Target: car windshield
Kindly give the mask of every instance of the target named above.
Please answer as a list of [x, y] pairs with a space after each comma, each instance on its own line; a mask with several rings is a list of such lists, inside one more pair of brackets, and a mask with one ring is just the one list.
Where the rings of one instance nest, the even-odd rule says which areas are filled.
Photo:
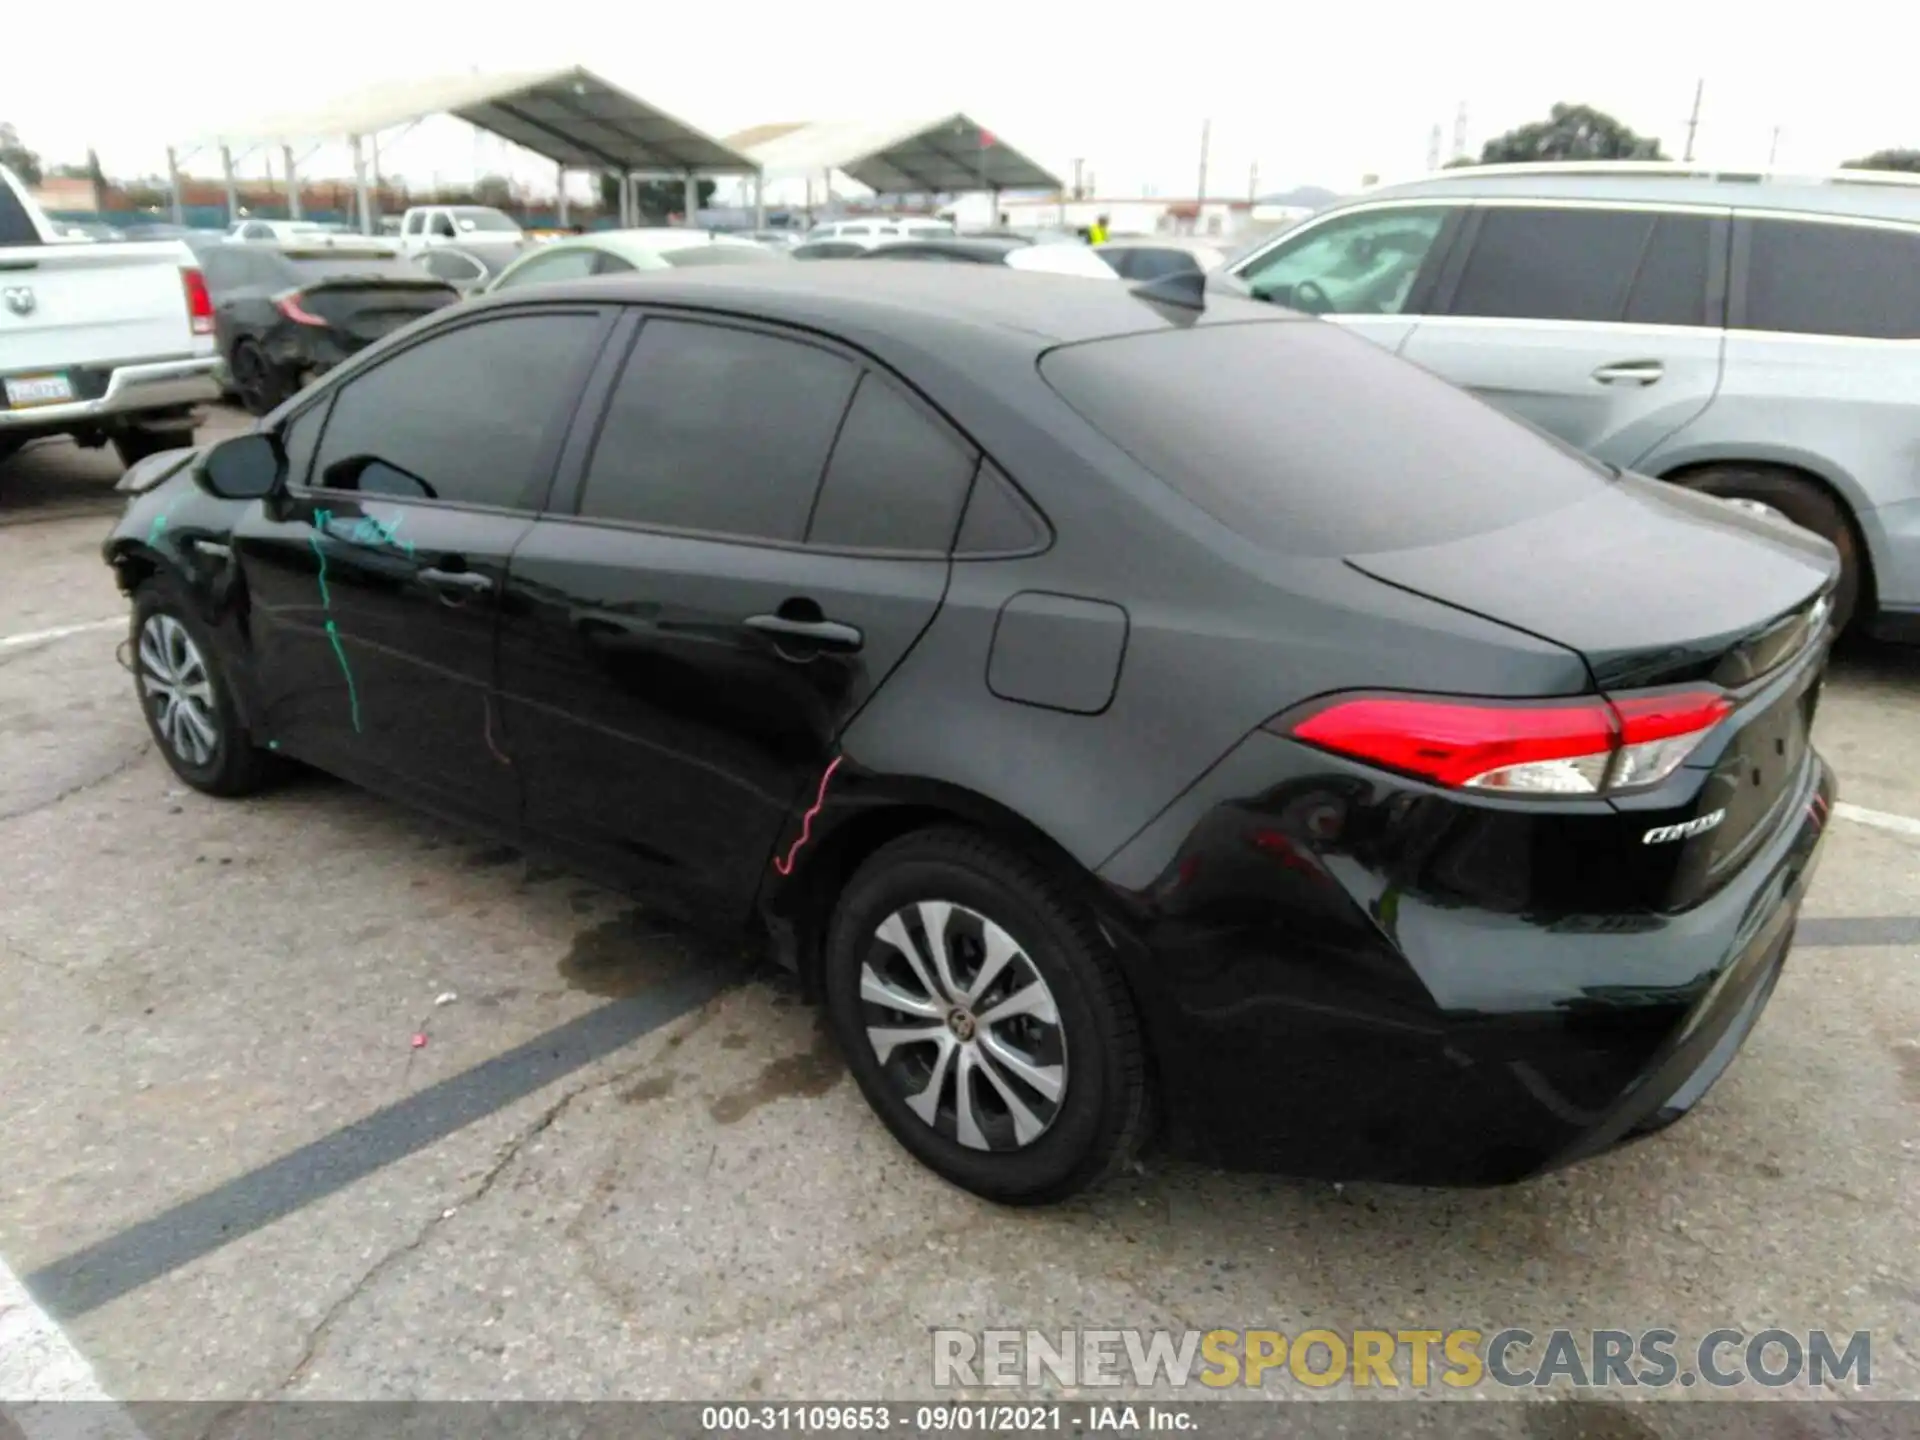
[[1190, 326], [1062, 347], [1042, 357], [1041, 376], [1072, 408], [1148, 470], [1239, 535], [1275, 553], [1336, 557], [1425, 546], [1505, 527], [1577, 503], [1611, 481], [1613, 473], [1486, 403], [1354, 336], [1318, 321], [1287, 320]]
[[510, 234], [519, 233], [521, 227], [508, 216], [496, 210], [488, 209], [461, 209], [452, 212], [457, 227], [464, 232], [477, 232]]

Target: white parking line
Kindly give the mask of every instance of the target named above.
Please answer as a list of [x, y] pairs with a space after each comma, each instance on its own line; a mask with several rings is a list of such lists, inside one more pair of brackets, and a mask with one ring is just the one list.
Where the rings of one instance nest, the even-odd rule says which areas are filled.
[[10, 1407], [4, 1416], [31, 1440], [145, 1440], [121, 1406], [112, 1403], [90, 1366], [53, 1319], [42, 1311], [13, 1272], [0, 1260], [0, 1403]]
[[125, 616], [121, 616], [0, 637], [0, 651], [63, 638], [68, 636], [126, 626], [128, 622]]
[[1872, 809], [1842, 801], [1833, 806], [1835, 816], [1869, 826], [1908, 836], [1920, 837], [1920, 819]]

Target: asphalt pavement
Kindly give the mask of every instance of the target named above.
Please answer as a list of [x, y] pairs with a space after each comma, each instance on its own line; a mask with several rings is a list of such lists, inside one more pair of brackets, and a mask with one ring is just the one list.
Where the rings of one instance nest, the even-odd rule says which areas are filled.
[[[1142, 1172], [1055, 1210], [1003, 1211], [944, 1185], [911, 1162], [870, 1115], [813, 1011], [750, 949], [693, 935], [578, 877], [316, 775], [239, 804], [187, 792], [154, 753], [115, 653], [125, 606], [97, 552], [116, 505], [112, 453], [37, 445], [0, 470], [0, 857], [0, 1261], [117, 1400], [928, 1397], [934, 1328], [1474, 1328], [1872, 1331], [1874, 1395], [1920, 1399], [1920, 831], [1920, 652], [1857, 649], [1837, 662], [1817, 733], [1853, 809], [1835, 821], [1791, 964], [1747, 1049], [1694, 1115], [1664, 1134], [1554, 1176], [1503, 1190], [1448, 1192], [1227, 1175], [1148, 1155]], [[1612, 1434], [1671, 1433], [1653, 1416]]]

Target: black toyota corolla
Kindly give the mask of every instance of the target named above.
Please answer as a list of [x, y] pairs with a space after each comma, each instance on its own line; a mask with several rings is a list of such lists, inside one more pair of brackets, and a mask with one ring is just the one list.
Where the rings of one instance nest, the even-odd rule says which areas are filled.
[[1003, 1202], [1051, 1201], [1114, 1171], [1157, 1128], [1190, 1153], [1313, 1176], [1466, 1184], [1514, 1181], [1657, 1129], [1693, 1107], [1752, 1028], [1782, 969], [1834, 788], [1808, 738], [1826, 658], [1834, 553], [1811, 534], [1594, 463], [1335, 326], [1241, 300], [975, 267], [819, 265], [562, 283], [439, 312], [353, 358], [239, 438], [143, 462], [105, 554], [130, 597], [137, 692], [164, 756], [185, 782], [219, 796], [253, 792], [290, 758], [480, 827], [706, 922], [757, 927], [824, 1005], [862, 1091], [900, 1143], [949, 1180]]

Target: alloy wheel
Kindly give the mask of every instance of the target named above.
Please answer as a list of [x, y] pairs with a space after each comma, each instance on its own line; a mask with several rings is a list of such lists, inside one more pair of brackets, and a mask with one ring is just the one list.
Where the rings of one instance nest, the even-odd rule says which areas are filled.
[[213, 762], [220, 746], [220, 724], [208, 664], [184, 624], [166, 613], [154, 613], [142, 629], [138, 647], [139, 676], [143, 700], [149, 710], [155, 730], [179, 761], [191, 767], [202, 768]]
[[1774, 506], [1761, 501], [1745, 497], [1733, 496], [1724, 496], [1726, 503], [1743, 510], [1775, 520], [1794, 523], [1789, 516]]
[[942, 900], [924, 900], [895, 911], [877, 927], [860, 973], [861, 1024], [885, 1077], [913, 1114], [936, 1132], [970, 1149], [989, 1151], [1021, 1150], [1038, 1140], [1059, 1116], [1068, 1081], [1066, 1038], [1052, 990], [1021, 946], [1004, 928], [974, 910]]

